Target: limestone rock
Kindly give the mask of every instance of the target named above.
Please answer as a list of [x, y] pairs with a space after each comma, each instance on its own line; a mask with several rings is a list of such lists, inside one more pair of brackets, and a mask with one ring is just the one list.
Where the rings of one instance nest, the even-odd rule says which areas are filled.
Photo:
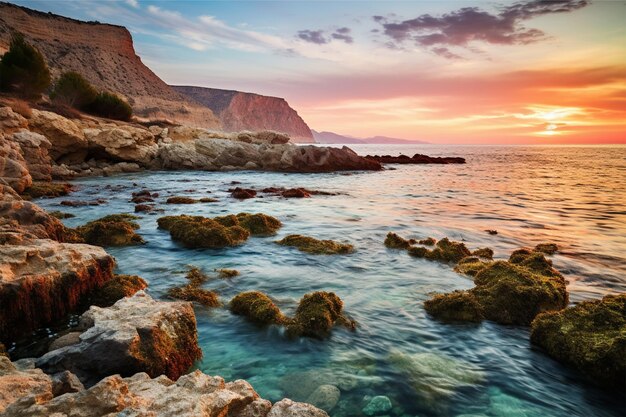
[[129, 376], [139, 372], [146, 372], [154, 377], [164, 374], [173, 379], [177, 379], [190, 368], [194, 361], [202, 355], [198, 346], [195, 317], [191, 303], [156, 301], [144, 292], [140, 291], [132, 297], [124, 298], [108, 308], [101, 308], [93, 306], [81, 316], [80, 326], [88, 329], [81, 334], [79, 343], [49, 352], [37, 361], [37, 366], [49, 372], [69, 370], [76, 374], [85, 384], [93, 383], [106, 376], [119, 373], [124, 376]]
[[309, 404], [295, 402], [289, 399], [284, 399], [274, 404], [267, 417], [326, 417], [329, 415], [322, 410], [316, 408]]
[[28, 170], [27, 164], [22, 154], [21, 148], [18, 143], [5, 136], [0, 131], [0, 179], [4, 180], [9, 185], [18, 192], [22, 192], [32, 184], [32, 178]]
[[90, 151], [94, 153], [101, 153], [108, 159], [112, 159], [118, 161], [135, 162], [145, 167], [157, 154], [158, 146], [155, 141], [154, 136], [149, 130], [130, 126], [123, 127], [119, 127], [100, 129], [85, 129], [84, 133], [88, 140]]
[[340, 391], [335, 385], [321, 385], [315, 389], [307, 399], [306, 402], [327, 412], [330, 412], [337, 404], [339, 400], [340, 396]]
[[33, 115], [29, 123], [30, 130], [42, 134], [49, 140], [52, 145], [50, 152], [51, 157], [57, 162], [70, 163], [82, 162], [86, 156], [88, 143], [81, 129], [71, 120], [52, 112], [36, 110], [33, 110]]
[[27, 167], [32, 178], [39, 181], [51, 181], [51, 160], [49, 153], [52, 146], [45, 136], [37, 133], [26, 130], [22, 130], [12, 134], [12, 140], [18, 143], [21, 148]]
[[87, 245], [60, 243], [52, 240], [26, 238], [21, 244], [0, 246], [0, 333], [4, 341], [11, 340], [34, 329], [45, 326], [77, 310], [83, 299], [91, 290], [100, 286], [112, 276], [114, 261], [102, 248]]
[[21, 398], [28, 395], [34, 401], [45, 401], [52, 398], [52, 382], [51, 378], [39, 369], [27, 370], [18, 370], [7, 356], [0, 356], [0, 413], [3, 413], [9, 406], [17, 401]]
[[0, 107], [0, 131], [7, 133], [7, 134], [19, 129], [24, 128], [28, 125], [27, 121], [24, 117], [17, 113], [12, 110], [11, 107]]

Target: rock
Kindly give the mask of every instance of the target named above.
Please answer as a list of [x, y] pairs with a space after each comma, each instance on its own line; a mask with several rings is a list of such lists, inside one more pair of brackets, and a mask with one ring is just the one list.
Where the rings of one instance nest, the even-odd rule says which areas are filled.
[[229, 306], [231, 312], [237, 315], [242, 315], [251, 321], [261, 325], [278, 324], [282, 324], [287, 320], [280, 310], [268, 296], [263, 293], [255, 291], [241, 293], [236, 296], [230, 301]]
[[227, 225], [233, 222], [249, 231], [252, 236], [270, 236], [275, 235], [278, 230], [282, 227], [282, 223], [277, 218], [261, 213], [252, 214], [250, 213], [240, 213], [235, 216], [230, 216], [216, 217], [215, 220], [226, 225]]
[[50, 373], [68, 370], [76, 374], [83, 383], [91, 384], [106, 376], [115, 374], [132, 375], [138, 372], [145, 372], [154, 377], [164, 374], [172, 379], [177, 379], [189, 369], [195, 360], [202, 355], [197, 343], [196, 323], [192, 305], [184, 302], [164, 302], [154, 300], [142, 291], [131, 297], [121, 299], [111, 307], [103, 308], [93, 306], [80, 317], [81, 327], [89, 327], [80, 337], [80, 343], [68, 346], [49, 352], [37, 360], [37, 366]]
[[74, 218], [75, 216], [74, 214], [70, 213], [63, 212], [59, 211], [52, 211], [48, 213], [51, 216], [58, 219], [63, 219]]
[[142, 237], [134, 232], [139, 228], [138, 224], [132, 221], [138, 217], [127, 214], [115, 214], [106, 216], [97, 220], [92, 221], [75, 229], [78, 235], [87, 243], [99, 246], [122, 246], [137, 245], [145, 243]]
[[0, 133], [3, 132], [9, 134], [20, 129], [26, 128], [29, 122], [24, 117], [17, 113], [13, 111], [11, 107], [0, 107]]
[[80, 381], [75, 375], [68, 371], [64, 371], [55, 374], [51, 376], [52, 384], [52, 392], [54, 397], [68, 393], [74, 393], [82, 391], [86, 388], [84, 386]]
[[472, 256], [490, 260], [493, 259], [494, 251], [490, 248], [488, 248], [484, 247], [486, 248], [480, 248], [476, 250], [474, 250], [471, 254]]
[[558, 247], [556, 244], [552, 243], [543, 243], [535, 246], [534, 250], [548, 255], [552, 255], [558, 251]]
[[73, 121], [54, 113], [46, 111], [33, 110], [32, 117], [29, 122], [29, 129], [46, 137], [52, 146], [49, 153], [54, 161], [71, 164], [83, 162], [87, 153], [88, 143], [83, 132]]
[[301, 188], [291, 188], [293, 189], [288, 189], [284, 191], [281, 193], [282, 197], [287, 198], [307, 198], [311, 197], [311, 195], [308, 191], [308, 190]]
[[34, 181], [21, 195], [29, 199], [35, 198], [48, 197], [55, 197], [64, 196], [68, 194], [72, 191], [72, 185], [65, 183], [58, 183], [48, 182]]
[[322, 410], [316, 408], [310, 404], [302, 403], [298, 403], [288, 399], [283, 399], [273, 405], [271, 410], [267, 415], [267, 417], [328, 417], [328, 414]]
[[311, 393], [306, 401], [308, 403], [329, 413], [337, 404], [339, 400], [340, 396], [340, 390], [336, 386], [332, 385], [321, 385]]
[[9, 415], [6, 409], [17, 402], [23, 397], [27, 395], [31, 398], [33, 402], [42, 402], [52, 399], [52, 383], [51, 378], [39, 369], [27, 370], [19, 370], [13, 365], [8, 357], [4, 356], [0, 356], [0, 413], [7, 412], [2, 415]]
[[45, 239], [26, 239], [21, 245], [0, 245], [0, 333], [4, 341], [12, 340], [37, 328], [43, 327], [65, 317], [78, 309], [92, 290], [101, 286], [112, 277], [114, 261], [102, 248], [80, 244], [67, 244]]
[[218, 272], [219, 278], [225, 279], [232, 278], [233, 278], [240, 275], [239, 271], [234, 269], [233, 269], [219, 268], [221, 269], [217, 269], [214, 271]]
[[424, 304], [425, 310], [432, 316], [440, 320], [454, 322], [454, 321], [475, 322], [481, 322], [484, 318], [483, 309], [477, 298], [472, 293], [465, 291], [456, 291], [446, 294], [439, 294], [428, 300]]
[[151, 212], [154, 210], [154, 206], [145, 204], [137, 204], [136, 206], [135, 204], [134, 212], [136, 213], [147, 212]]
[[412, 247], [408, 249], [409, 254], [415, 257], [425, 258], [431, 260], [449, 263], [457, 263], [463, 258], [471, 255], [471, 253], [463, 243], [459, 242], [451, 241], [447, 238], [444, 238], [437, 242], [435, 249], [431, 250], [421, 247]]
[[389, 232], [386, 237], [384, 243], [386, 247], [394, 249], [408, 249], [411, 245], [411, 241], [405, 239], [401, 237], [397, 234], [392, 232]]
[[49, 153], [52, 146], [46, 137], [40, 134], [26, 130], [22, 130], [14, 133], [11, 137], [12, 140], [19, 144], [26, 162], [28, 170], [33, 180], [42, 181], [51, 181], [52, 177], [51, 159]]
[[169, 204], [193, 204], [198, 202], [198, 201], [192, 198], [187, 197], [173, 196], [175, 197], [171, 197], [167, 198], [166, 203]]
[[390, 400], [387, 396], [374, 396], [362, 410], [365, 415], [370, 416], [380, 415], [386, 413], [392, 409], [392, 404]]
[[314, 254], [324, 254], [328, 255], [335, 254], [349, 254], [355, 251], [352, 244], [345, 244], [330, 240], [320, 240], [310, 237], [299, 235], [289, 235], [276, 243], [283, 246], [292, 246], [303, 252]]
[[158, 150], [158, 146], [152, 133], [146, 129], [125, 125], [111, 128], [97, 129], [86, 129], [85, 132], [89, 145], [90, 153], [112, 160], [117, 161], [135, 162], [142, 166], [148, 166], [151, 161], [156, 157]]
[[541, 347], [553, 358], [577, 369], [592, 382], [616, 391], [623, 393], [626, 385], [626, 293], [615, 295], [607, 295], [601, 300], [587, 301], [560, 311], [539, 314], [532, 323], [531, 332], [531, 342]]
[[24, 158], [19, 144], [0, 132], [0, 179], [3, 180], [17, 192], [21, 193], [32, 184], [32, 178], [29, 172], [27, 163]]
[[287, 333], [292, 336], [306, 336], [321, 339], [327, 338], [335, 324], [345, 325], [346, 327], [354, 329], [356, 325], [352, 322], [343, 316], [343, 301], [335, 294], [331, 292], [318, 291], [304, 295], [300, 301], [293, 320], [290, 321], [287, 328]]
[[465, 275], [471, 276], [475, 276], [484, 268], [489, 264], [483, 261], [476, 256], [469, 256], [460, 260], [456, 266], [454, 267], [454, 271]]
[[231, 196], [234, 198], [242, 200], [243, 199], [248, 199], [253, 198], [255, 197], [257, 193], [255, 190], [251, 189], [245, 189], [238, 187], [237, 187], [231, 191]]
[[63, 206], [74, 207], [97, 206], [106, 203], [106, 200], [102, 199], [98, 199], [94, 200], [83, 201], [73, 200], [64, 200], [59, 203], [59, 204]]
[[78, 332], [70, 332], [64, 335], [59, 337], [52, 342], [48, 347], [48, 351], [52, 351], [68, 346], [76, 344], [80, 342], [80, 336], [81, 332]]
[[417, 242], [418, 244], [428, 246], [432, 246], [436, 244], [437, 240], [431, 237], [427, 237], [429, 238], [422, 239]]
[[185, 301], [196, 302], [206, 307], [217, 307], [221, 305], [218, 296], [216, 292], [204, 289], [192, 284], [190, 284], [183, 286], [170, 288], [168, 291], [168, 295], [173, 298]]
[[115, 275], [113, 278], [104, 283], [105, 284], [90, 294], [89, 305], [92, 305], [100, 307], [107, 307], [111, 306], [124, 297], [129, 297], [142, 290], [148, 287], [147, 281], [136, 275]]
[[497, 230], [487, 229], [488, 230], [484, 230], [489, 234], [492, 235], [496, 235], [498, 234]]
[[466, 159], [459, 157], [432, 157], [421, 154], [415, 154], [412, 158], [405, 155], [395, 156], [385, 155], [381, 156], [377, 155], [367, 155], [366, 158], [382, 163], [389, 164], [464, 164]]

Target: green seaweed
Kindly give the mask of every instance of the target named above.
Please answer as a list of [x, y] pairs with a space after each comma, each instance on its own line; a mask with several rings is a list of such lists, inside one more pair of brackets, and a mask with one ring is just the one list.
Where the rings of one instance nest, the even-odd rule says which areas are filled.
[[290, 235], [275, 243], [279, 244], [279, 245], [295, 247], [301, 251], [312, 254], [324, 254], [328, 255], [333, 254], [348, 254], [354, 252], [354, 247], [350, 244], [345, 244], [330, 240], [320, 240], [310, 237], [299, 235]]
[[493, 259], [494, 251], [490, 248], [484, 247], [486, 248], [480, 248], [472, 252], [472, 256], [473, 256], [485, 259], [489, 259], [489, 260]]
[[230, 302], [229, 307], [232, 313], [244, 316], [251, 321], [260, 325], [279, 324], [284, 324], [287, 320], [280, 310], [270, 298], [264, 293], [257, 291], [250, 291], [241, 293], [234, 297]]
[[437, 240], [431, 237], [427, 237], [427, 238], [419, 240], [417, 243], [421, 245], [430, 246], [436, 245]]
[[238, 245], [246, 241], [250, 235], [249, 231], [237, 225], [229, 226], [225, 226], [219, 222], [213, 219], [197, 216], [178, 215], [180, 216], [165, 216], [157, 220], [159, 228], [168, 230], [173, 240], [181, 242], [185, 246], [191, 248], [219, 248]]
[[136, 245], [145, 243], [141, 236], [135, 233], [135, 230], [139, 229], [139, 225], [131, 220], [138, 219], [138, 217], [128, 214], [112, 214], [90, 222], [75, 229], [74, 230], [79, 238], [86, 243], [99, 246], [125, 246]]

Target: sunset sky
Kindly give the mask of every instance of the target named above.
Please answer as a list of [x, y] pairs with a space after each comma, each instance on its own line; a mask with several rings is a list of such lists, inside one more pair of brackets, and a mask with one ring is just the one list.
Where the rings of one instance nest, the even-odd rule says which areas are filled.
[[126, 25], [134, 37], [136, 50], [146, 64], [169, 84], [194, 85], [241, 90], [286, 98], [312, 128], [356, 136], [384, 135], [440, 143], [626, 143], [626, 1], [552, 1], [498, 2], [440, 1], [359, 1], [215, 1], [46, 1], [18, 1], [14, 3], [79, 19]]

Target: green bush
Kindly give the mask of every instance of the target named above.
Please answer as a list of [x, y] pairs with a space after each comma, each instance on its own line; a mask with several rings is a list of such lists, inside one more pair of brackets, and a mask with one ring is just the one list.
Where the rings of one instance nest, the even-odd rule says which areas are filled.
[[114, 94], [106, 92], [100, 92], [95, 98], [86, 108], [87, 111], [95, 115], [112, 119], [125, 121], [129, 121], [132, 115], [132, 109], [130, 105], [118, 96]]
[[14, 91], [26, 97], [35, 97], [39, 96], [49, 87], [51, 80], [50, 73], [43, 56], [36, 48], [25, 41], [23, 35], [14, 32], [9, 49], [2, 57], [0, 64], [0, 88], [4, 91]]
[[84, 108], [93, 102], [98, 94], [97, 90], [77, 72], [64, 72], [56, 83], [50, 97], [55, 101], [75, 108], [81, 109]]

